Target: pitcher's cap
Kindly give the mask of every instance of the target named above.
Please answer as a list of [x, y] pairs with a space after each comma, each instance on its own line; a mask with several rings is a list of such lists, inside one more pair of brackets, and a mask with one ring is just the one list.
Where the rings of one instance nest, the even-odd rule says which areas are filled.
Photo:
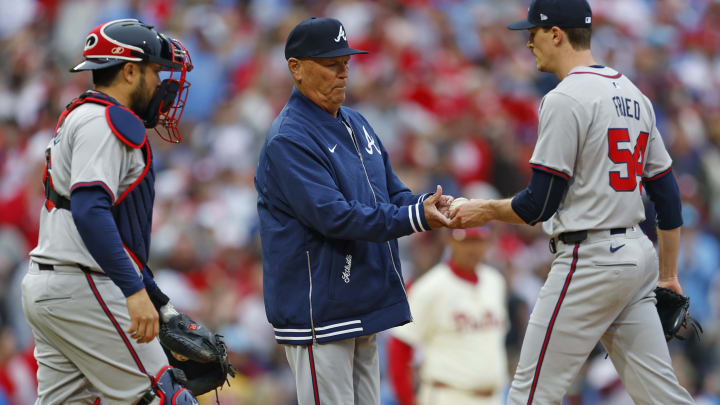
[[536, 27], [548, 27], [557, 26], [561, 28], [590, 28], [592, 25], [592, 14], [590, 6], [586, 0], [533, 0], [530, 5], [527, 19], [514, 22], [507, 25], [510, 30], [524, 30]]

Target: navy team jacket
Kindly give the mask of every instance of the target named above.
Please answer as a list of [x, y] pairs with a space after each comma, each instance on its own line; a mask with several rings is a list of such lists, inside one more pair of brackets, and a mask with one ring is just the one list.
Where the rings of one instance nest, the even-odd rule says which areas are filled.
[[[429, 230], [422, 203], [427, 194], [412, 194], [392, 170], [387, 152], [365, 118], [353, 109], [341, 107], [337, 119], [294, 89], [287, 104], [272, 124], [261, 152], [255, 178], [261, 231], [264, 299], [267, 318], [273, 326], [277, 342], [285, 344], [307, 344], [311, 342], [326, 342], [371, 334], [409, 322], [411, 317], [400, 266], [397, 237]], [[351, 126], [356, 138], [354, 142], [343, 121]]]

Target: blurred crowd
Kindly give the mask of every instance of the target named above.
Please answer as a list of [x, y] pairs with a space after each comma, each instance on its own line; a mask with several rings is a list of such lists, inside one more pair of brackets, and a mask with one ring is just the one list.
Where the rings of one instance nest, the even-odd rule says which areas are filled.
[[[19, 284], [26, 270], [27, 253], [35, 246], [43, 193], [41, 185], [44, 151], [60, 112], [68, 102], [91, 86], [90, 74], [67, 72], [80, 59], [86, 33], [102, 21], [135, 16], [182, 41], [190, 51], [196, 69], [188, 75], [193, 87], [182, 122], [183, 143], [174, 146], [152, 137], [157, 175], [151, 261], [158, 283], [178, 308], [225, 335], [239, 375], [219, 393], [222, 404], [295, 404], [294, 380], [265, 316], [262, 295], [262, 274], [253, 178], [258, 155], [268, 127], [289, 96], [292, 86], [283, 54], [284, 41], [293, 25], [310, 16], [331, 16], [343, 21], [351, 46], [371, 53], [352, 57], [347, 104], [365, 114], [389, 151], [395, 171], [413, 191], [433, 190], [439, 183], [449, 195], [472, 197], [509, 197], [525, 187], [530, 171], [528, 163], [536, 138], [538, 105], [541, 97], [558, 83], [556, 77], [536, 72], [534, 59], [525, 46], [528, 34], [507, 31], [505, 23], [527, 16], [526, 0], [215, 0], [0, 0], [0, 404], [27, 405], [34, 402], [35, 378], [32, 336], [21, 312]], [[719, 333], [720, 285], [720, 103], [720, 0], [589, 0], [594, 12], [592, 44], [596, 60], [625, 74], [654, 102], [659, 128], [671, 154], [684, 204], [684, 226], [678, 273], [686, 294], [691, 297], [691, 311], [706, 327], [703, 339], [669, 343], [677, 375], [700, 404], [720, 404]], [[493, 243], [486, 260], [503, 272], [509, 285], [511, 322], [507, 345], [512, 375], [528, 316], [552, 259], [540, 227], [493, 225]], [[592, 355], [566, 398], [568, 404], [631, 404], [610, 362], [599, 347]], [[417, 277], [446, 255], [440, 233], [432, 232], [401, 238], [402, 268], [408, 281]], [[383, 405], [395, 404], [393, 393], [383, 378]], [[654, 239], [653, 210], [648, 205], [645, 231]], [[213, 393], [201, 403], [215, 403]]]

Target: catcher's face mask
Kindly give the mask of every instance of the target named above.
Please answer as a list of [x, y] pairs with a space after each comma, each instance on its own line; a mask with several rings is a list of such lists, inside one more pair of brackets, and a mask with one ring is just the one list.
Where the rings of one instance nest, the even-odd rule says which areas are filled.
[[167, 39], [160, 33], [161, 38], [165, 40], [169, 47], [172, 56], [170, 68], [165, 70], [169, 71], [169, 78], [164, 79], [156, 90], [153, 97], [149, 103], [146, 111], [141, 116], [146, 128], [153, 128], [163, 140], [174, 143], [180, 143], [182, 139], [178, 126], [184, 110], [188, 96], [190, 84], [186, 79], [186, 75], [193, 67], [189, 53], [185, 47], [177, 40]]
[[187, 50], [180, 41], [168, 37], [136, 19], [121, 19], [102, 24], [93, 29], [87, 36], [83, 53], [84, 61], [72, 68], [71, 72], [102, 69], [126, 62], [153, 62], [161, 65], [164, 71], [169, 72], [169, 77], [162, 81], [149, 104], [148, 109], [140, 115], [146, 128], [154, 128], [160, 137], [168, 142], [179, 143], [182, 139], [178, 127], [187, 100], [190, 84], [186, 79], [186, 74], [193, 69], [192, 61]]

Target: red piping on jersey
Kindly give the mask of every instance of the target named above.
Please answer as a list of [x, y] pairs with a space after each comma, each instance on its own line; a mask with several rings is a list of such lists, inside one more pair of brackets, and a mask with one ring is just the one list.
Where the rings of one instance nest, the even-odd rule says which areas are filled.
[[131, 258], [139, 268], [141, 271], [144, 267], [144, 265], [142, 263], [130, 249], [123, 243], [123, 247], [126, 251], [131, 257]]
[[[94, 181], [90, 182], [83, 182], [77, 183], [72, 186], [70, 190], [71, 194], [76, 188], [81, 187], [89, 187], [98, 185], [105, 189], [105, 190], [110, 196], [112, 200], [115, 200], [115, 197], [113, 193], [110, 189], [104, 182], [100, 181]], [[52, 186], [52, 181], [51, 184]]]
[[670, 172], [672, 169], [672, 167], [671, 167], [666, 170], [656, 175], [649, 178], [645, 178], [644, 177], [643, 182], [653, 181], [656, 180]]
[[580, 244], [579, 242], [575, 244], [573, 252], [573, 259], [570, 270], [567, 276], [562, 290], [557, 302], [552, 316], [548, 326], [539, 357], [532, 383], [531, 389], [528, 400], [527, 405], [531, 405], [533, 401], [535, 391], [537, 386], [542, 365], [548, 346], [553, 327], [558, 315], [562, 303], [564, 299], [573, 275], [576, 269], [576, 265], [578, 260], [578, 252]]
[[592, 72], [571, 72], [573, 73], [569, 73], [568, 76], [570, 75], [579, 74], [588, 74], [597, 75], [606, 78], [613, 79], [617, 79], [621, 77], [622, 75], [623, 74], [619, 73], [615, 75], [606, 75], [598, 73]]
[[[138, 149], [142, 147], [145, 142], [139, 145], [136, 145], [130, 142], [121, 132], [117, 130], [112, 121], [109, 114], [109, 109], [111, 105], [108, 105], [105, 110], [105, 114], [106, 120], [110, 128], [115, 135], [125, 144], [130, 147], [134, 149]], [[132, 113], [138, 120], [142, 121], [130, 110], [122, 106], [118, 105], [119, 107], [124, 109]]]
[[563, 172], [540, 165], [531, 163], [530, 166], [533, 168], [547, 172], [561, 177], [566, 180], [568, 180], [569, 176]]
[[146, 157], [147, 155], [146, 165], [142, 173], [119, 198], [114, 205], [120, 204], [125, 197], [142, 181], [148, 172], [151, 165], [152, 154], [150, 148], [147, 138], [144, 142]]
[[314, 397], [315, 405], [320, 405], [319, 397], [319, 393], [314, 362], [314, 358], [312, 348], [312, 344], [308, 344], [309, 361], [310, 365]]
[[129, 341], [126, 335], [100, 295], [99, 291], [98, 291], [90, 273], [86, 271], [85, 276], [96, 299], [105, 313], [112, 323], [123, 341], [124, 342], [139, 370], [149, 378], [152, 385], [154, 385], [154, 378], [148, 374], [136, 352]]

